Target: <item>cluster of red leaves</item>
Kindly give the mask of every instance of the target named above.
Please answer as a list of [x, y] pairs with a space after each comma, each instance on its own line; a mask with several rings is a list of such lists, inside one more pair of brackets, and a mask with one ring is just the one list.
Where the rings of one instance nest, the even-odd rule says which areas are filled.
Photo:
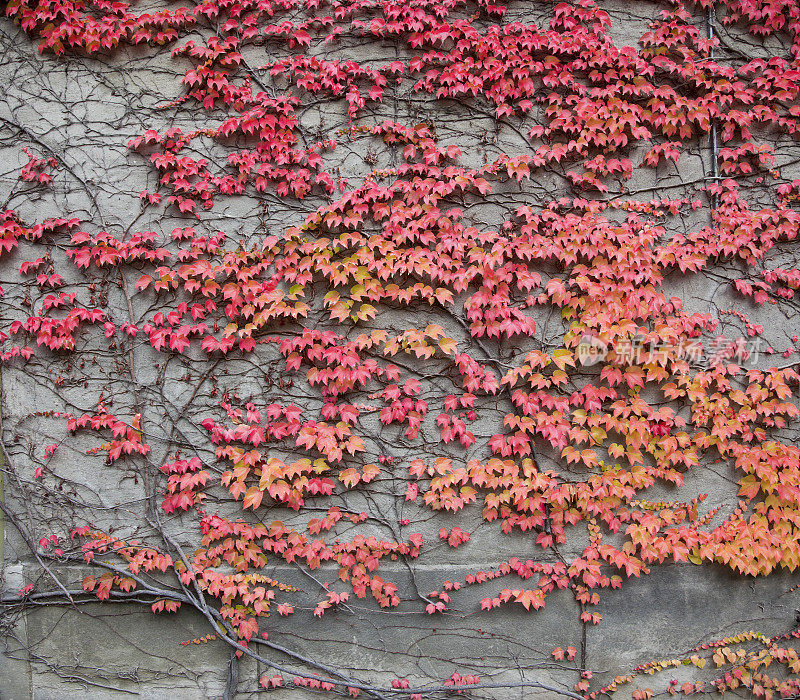
[[98, 414], [92, 415], [85, 413], [77, 419], [71, 414], [66, 414], [69, 432], [74, 433], [79, 430], [86, 429], [99, 432], [105, 430], [110, 430], [114, 436], [113, 440], [96, 449], [109, 452], [108, 461], [113, 463], [125, 455], [147, 455], [150, 451], [150, 446], [142, 441], [141, 416], [136, 414], [129, 425], [112, 414], [107, 413], [101, 397]]
[[57, 160], [53, 157], [41, 158], [37, 158], [26, 148], [22, 149], [26, 154], [28, 158], [28, 162], [24, 166], [20, 175], [20, 179], [42, 185], [49, 184], [52, 180], [52, 176], [44, 169], [57, 167]]

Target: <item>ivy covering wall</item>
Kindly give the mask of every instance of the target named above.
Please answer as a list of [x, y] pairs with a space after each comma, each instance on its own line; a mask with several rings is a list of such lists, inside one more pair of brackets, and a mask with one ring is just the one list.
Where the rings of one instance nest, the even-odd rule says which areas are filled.
[[455, 0], [209, 0], [188, 4], [99, 0], [8, 0], [1, 27], [5, 97], [0, 109], [0, 332], [3, 567], [0, 616], [10, 697], [222, 697], [336, 695], [385, 698], [648, 697], [724, 693], [742, 697], [797, 698], [800, 535], [798, 236], [800, 229], [800, 6], [791, 0], [502, 2]]

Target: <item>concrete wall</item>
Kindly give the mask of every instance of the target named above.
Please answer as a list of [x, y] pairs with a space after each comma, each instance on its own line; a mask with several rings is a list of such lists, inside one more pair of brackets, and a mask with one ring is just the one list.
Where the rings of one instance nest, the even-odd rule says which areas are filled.
[[[599, 626], [581, 624], [575, 599], [563, 592], [550, 595], [543, 611], [525, 613], [520, 607], [481, 612], [479, 600], [510, 584], [502, 580], [460, 592], [447, 615], [428, 616], [418, 595], [514, 556], [524, 559], [542, 554], [528, 535], [502, 535], [497, 526], [484, 524], [476, 507], [452, 516], [404, 503], [405, 464], [409, 458], [443, 453], [432, 420], [416, 443], [403, 439], [398, 428], [363, 422], [370, 457], [386, 454], [398, 460], [365, 495], [348, 495], [343, 505], [373, 513], [384, 522], [369, 524], [363, 532], [402, 532], [398, 523], [407, 518], [430, 545], [410, 568], [399, 562], [382, 564], [383, 578], [395, 581], [408, 600], [391, 612], [359, 599], [316, 620], [311, 613], [326, 581], [341, 590], [334, 567], [310, 572], [282, 564], [268, 574], [302, 589], [295, 616], [268, 620], [269, 640], [368, 682], [384, 684], [406, 675], [415, 683], [446, 679], [454, 671], [479, 674], [485, 683], [540, 682], [568, 690], [580, 679], [580, 667], [593, 671], [597, 687], [647, 661], [674, 658], [703, 643], [752, 629], [774, 636], [793, 629], [800, 602], [797, 576], [744, 577], [719, 568], [687, 564], [655, 566], [650, 574], [601, 595]], [[146, 495], [142, 467], [155, 479], [167, 454], [180, 447], [214, 464], [213, 453], [195, 419], [226, 390], [263, 402], [288, 399], [277, 380], [283, 363], [274, 347], [260, 347], [254, 359], [230, 360], [212, 371], [197, 348], [184, 357], [155, 352], [143, 341], [111, 347], [99, 331], [82, 337], [85, 362], [38, 352], [28, 365], [14, 362], [2, 366], [3, 489], [6, 503], [35, 538], [53, 532], [64, 542], [71, 526], [91, 521], [123, 537], [153, 535], [142, 519]], [[170, 59], [167, 49], [126, 48], [107, 58], [39, 55], [34, 44], [6, 19], [0, 22], [4, 98], [0, 104], [0, 200], [31, 221], [66, 212], [81, 218], [88, 230], [168, 232], [189, 222], [161, 208], [142, 208], [139, 191], [156, 189], [156, 174], [144, 158], [126, 150], [127, 141], [148, 129], [204, 127], [210, 117], [191, 108], [158, 108], [184, 94], [181, 79], [188, 64]], [[259, 695], [258, 678], [272, 669], [247, 657], [238, 662], [236, 683], [228, 682], [230, 651], [223, 643], [181, 644], [210, 632], [204, 618], [188, 609], [172, 616], [153, 616], [145, 607], [122, 603], [71, 605], [8, 607], [0, 623], [7, 654], [0, 657], [1, 700], [141, 697], [172, 699], [219, 698], [231, 687], [237, 699]], [[409, 80], [398, 88], [398, 97], [368, 111], [362, 122], [372, 124], [382, 119], [434, 119], [441, 144], [459, 143], [465, 165], [478, 165], [502, 152], [520, 152], [524, 145], [515, 129], [496, 124], [486, 105], [432, 101], [411, 92]], [[105, 464], [102, 455], [85, 454], [105, 439], [89, 433], [67, 438], [66, 421], [38, 413], [51, 411], [91, 412], [100, 394], [114, 397], [113, 412], [126, 417], [142, 409], [144, 431], [153, 449], [147, 465]], [[249, 242], [299, 223], [321, 200], [290, 204], [270, 194], [222, 200], [197, 226]], [[653, 489], [646, 498], [681, 501], [706, 492], [705, 510], [720, 506], [720, 519], [737, 507], [737, 488], [731, 469], [706, 463], [688, 475], [683, 489]], [[8, 518], [2, 521], [2, 589], [5, 602], [30, 582], [38, 593], [55, 587]], [[727, 280], [738, 272], [733, 264], [712, 273], [669, 279], [666, 292], [682, 296], [689, 310], [717, 312], [743, 302], [732, 295]], [[77, 270], [65, 260], [65, 236], [47, 246], [68, 287], [85, 291], [90, 280], [114, 312], [128, 313], [114, 269], [102, 276]], [[354, 185], [375, 168], [390, 166], [397, 160], [383, 148], [344, 138], [330, 161]], [[546, 199], [563, 181], [541, 178], [522, 188], [509, 187], [505, 201], [466, 210], [478, 227], [495, 227], [506, 205]], [[633, 46], [659, 7], [654, 3], [603, 3], [612, 13], [616, 44]], [[5, 323], [27, 312], [17, 270], [20, 262], [42, 254], [40, 248], [26, 245], [0, 267]], [[629, 187], [672, 186], [703, 175], [709, 166], [706, 143], [697, 143], [675, 172], [639, 174]], [[748, 308], [752, 321], [763, 324], [769, 342], [781, 350], [800, 326], [792, 306]], [[28, 191], [16, 178], [25, 161], [21, 147], [60, 159], [52, 187]], [[311, 101], [302, 118], [307, 132], [328, 138], [348, 123], [341, 102]], [[501, 427], [508, 401], [482, 399], [475, 452]], [[329, 56], [385, 60], [393, 46], [346, 41], [327, 50]], [[663, 691], [672, 678], [683, 681], [714, 677], [688, 666], [637, 680], [618, 696], [647, 685]], [[554, 692], [525, 686], [472, 692], [471, 698], [555, 698]], [[437, 538], [438, 528], [456, 525], [473, 534], [468, 544], [453, 551]], [[86, 574], [78, 563], [47, 563], [55, 577], [74, 586]], [[676, 233], [708, 224], [707, 208], [688, 218], [673, 218], [667, 223]], [[552, 11], [511, 1], [511, 16], [531, 21]], [[558, 341], [564, 331], [560, 319], [539, 318], [544, 340]], [[465, 345], [469, 338], [455, 321], [431, 316], [416, 326], [435, 321]], [[579, 555], [587, 539], [578, 531], [552, 560]], [[134, 314], [141, 320], [153, 314], [153, 296], [133, 294]], [[433, 376], [425, 393], [432, 403], [450, 392], [446, 378]], [[308, 519], [273, 506], [258, 512], [263, 521]], [[180, 518], [170, 518], [169, 531], [190, 544], [193, 531]], [[300, 661], [273, 649], [263, 652], [286, 668], [308, 669]], [[44, 445], [59, 443], [42, 481], [32, 478], [35, 468], [44, 464]], [[555, 661], [550, 653], [556, 646], [578, 648], [575, 662]], [[391, 328], [409, 328], [408, 313], [380, 317]], [[252, 48], [245, 58], [252, 67], [270, 60], [264, 48]], [[271, 690], [275, 698], [317, 696], [306, 689]], [[776, 262], [797, 267], [794, 248], [775, 251]], [[796, 144], [781, 143], [779, 153], [784, 162], [797, 158]], [[783, 49], [768, 42], [747, 49], [768, 56]], [[205, 144], [222, 169], [227, 149]], [[212, 506], [234, 515], [241, 511], [220, 500]], [[138, 275], [128, 270], [122, 283], [132, 290]], [[517, 357], [524, 347], [503, 347], [501, 351]], [[434, 363], [422, 372], [439, 372]]]

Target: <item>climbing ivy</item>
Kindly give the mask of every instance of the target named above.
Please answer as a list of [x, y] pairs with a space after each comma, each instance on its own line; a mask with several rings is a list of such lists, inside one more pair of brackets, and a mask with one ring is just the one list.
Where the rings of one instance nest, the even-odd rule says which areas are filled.
[[[482, 0], [214, 0], [142, 13], [124, 1], [8, 0], [5, 13], [44, 53], [102, 63], [132, 49], [168, 59], [183, 72], [182, 94], [159, 109], [193, 117], [202, 128], [149, 128], [128, 142], [130, 168], [150, 167], [157, 180], [139, 198], [156, 222], [182, 217], [181, 226], [116, 232], [70, 210], [37, 223], [8, 207], [0, 220], [0, 253], [18, 270], [5, 295], [28, 300], [4, 313], [2, 362], [10, 366], [94, 362], [91, 342], [103, 342], [125, 360], [101, 371], [134, 379], [94, 397], [96, 409], [56, 406], [38, 417], [65, 423], [67, 436], [45, 448], [38, 468], [15, 473], [33, 491], [59, 483], [56, 450], [90, 431], [106, 441], [87, 450], [113, 466], [143, 474], [148, 539], [120, 537], [88, 518], [74, 522], [69, 538], [34, 529], [22, 511], [2, 507], [44, 566], [83, 561], [82, 589], [26, 585], [15, 608], [65, 596], [81, 601], [130, 599], [167, 614], [189, 606], [203, 614], [210, 632], [193, 643], [219, 641], [274, 668], [259, 681], [265, 689], [284, 685], [382, 697], [432, 697], [461, 686], [491, 694], [516, 685], [574, 697], [607, 697], [644, 675], [690, 665], [693, 680], [660, 684], [670, 695], [746, 689], [757, 697], [794, 697], [800, 690], [792, 620], [777, 637], [749, 631], [702, 645], [675, 659], [644, 664], [601, 686], [575, 645], [551, 653], [578, 677], [557, 688], [529, 675], [520, 682], [495, 682], [464, 667], [449, 677], [372, 682], [271, 643], [272, 615], [293, 616], [311, 595], [283, 577], [290, 565], [339, 578], [311, 596], [312, 617], [324, 618], [358, 600], [381, 609], [436, 617], [511, 606], [521, 615], [549, 606], [555, 590], [571, 594], [582, 627], [600, 624], [602, 595], [668, 562], [723, 567], [744, 578], [796, 570], [800, 561], [800, 452], [787, 431], [798, 417], [797, 335], [776, 351], [749, 315], [765, 305], [791, 311], [800, 271], [784, 265], [800, 229], [800, 179], [791, 179], [800, 126], [800, 6], [785, 0], [663, 1], [633, 47], [616, 44], [612, 16], [592, 0], [541, 4], [542, 19], [508, 19], [519, 7]], [[459, 569], [430, 592], [406, 588], [395, 562], [409, 567], [434, 547], [464, 548], [478, 529], [518, 542], [520, 554], [464, 576]], [[187, 358], [191, 440], [165, 405], [144, 400], [133, 369], [133, 355], [147, 352], [164, 362]], [[216, 227], [215, 211], [243, 198], [292, 204], [281, 228], [253, 232], [238, 243]], [[484, 148], [482, 164], [471, 142], [447, 141], [437, 117], [464, 109], [488, 119], [516, 148]], [[721, 270], [736, 310], [693, 305], [672, 289]], [[17, 186], [45, 190], [67, 176], [58, 158], [31, 145]], [[251, 397], [219, 380], [223, 370], [243, 362], [278, 368]], [[707, 507], [696, 477], [711, 466], [735, 482], [734, 496]], [[341, 114], [347, 125], [315, 134], [305, 123], [306, 111], [319, 103]], [[363, 154], [364, 171], [343, 178], [341, 150]], [[345, 58], [349, 45], [378, 47], [378, 59]], [[118, 276], [119, 304], [109, 304], [99, 287]], [[700, 159], [706, 164], [696, 178], [669, 179]], [[747, 54], [780, 39], [786, 55]], [[170, 438], [154, 450], [152, 436], [167, 424]], [[429, 106], [425, 115], [413, 115], [415, 99]], [[56, 389], [64, 377], [44, 377]]]

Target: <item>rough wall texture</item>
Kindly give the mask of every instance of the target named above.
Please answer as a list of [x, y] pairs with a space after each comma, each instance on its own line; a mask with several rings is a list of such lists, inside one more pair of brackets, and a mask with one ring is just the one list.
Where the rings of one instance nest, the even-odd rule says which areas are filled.
[[[29, 317], [49, 293], [76, 292], [83, 307], [100, 309], [117, 324], [108, 335], [101, 324], [81, 330], [76, 353], [38, 349], [28, 361], [11, 357], [2, 366], [3, 491], [2, 570], [4, 656], [0, 657], [0, 699], [140, 696], [150, 698], [251, 697], [265, 692], [258, 681], [281, 670], [287, 687], [268, 691], [276, 697], [318, 696], [314, 690], [291, 685], [292, 672], [315, 673], [386, 687], [397, 677], [428, 687], [458, 672], [497, 686], [469, 692], [471, 697], [556, 697], [556, 689], [574, 693], [583, 672], [590, 671], [593, 691], [653, 660], [687, 658], [697, 646], [754, 629], [769, 637], [793, 631], [800, 604], [797, 575], [778, 568], [768, 576], [748, 576], [719, 564], [666, 561], [602, 594], [590, 611], [602, 614], [600, 625], [580, 620], [585, 607], [570, 589], [549, 592], [544, 609], [528, 611], [518, 604], [482, 611], [481, 601], [522, 585], [501, 579], [455, 592], [444, 613], [429, 614], [430, 592], [515, 558], [555, 565], [581, 558], [591, 538], [583, 521], [555, 548], [542, 548], [535, 540], [549, 526], [508, 533], [481, 518], [480, 502], [451, 513], [406, 499], [409, 461], [449, 456], [459, 463], [490, 457], [488, 445], [513, 407], [510, 393], [476, 392], [473, 445], [444, 444], [435, 421], [443, 401], [461, 385], [452, 363], [402, 354], [393, 359], [407, 377], [418, 378], [430, 412], [416, 437], [364, 407], [357, 426], [366, 448], [352, 464], [380, 463], [381, 474], [366, 488], [339, 491], [331, 501], [311, 498], [299, 513], [270, 498], [246, 514], [218, 483], [225, 467], [201, 422], [209, 416], [226, 422], [220, 399], [236, 406], [295, 403], [317, 421], [325, 405], [319, 389], [288, 369], [277, 343], [258, 344], [253, 352], [208, 357], [196, 338], [185, 351], [156, 350], [146, 333], [124, 334], [123, 322], [142, 327], [160, 310], [173, 311], [185, 297], [136, 287], [141, 274], [154, 275], [154, 265], [140, 262], [82, 269], [66, 256], [77, 245], [60, 232], [38, 242], [24, 240], [1, 266], [4, 327]], [[458, 167], [479, 168], [503, 155], [532, 154], [539, 145], [529, 129], [545, 122], [542, 103], [521, 116], [497, 117], [494, 105], [479, 97], [437, 100], [406, 79], [350, 119], [346, 101], [297, 89], [300, 147], [337, 137], [338, 147], [324, 151], [324, 166], [337, 191], [295, 199], [279, 196], [271, 186], [217, 199], [194, 219], [163, 203], [148, 207], [139, 192], [161, 192], [155, 163], [126, 145], [149, 129], [203, 130], [220, 125], [229, 114], [182, 100], [190, 58], [169, 56], [172, 47], [223, 32], [213, 21], [185, 30], [177, 42], [122, 47], [92, 55], [44, 53], [11, 19], [0, 22], [4, 95], [0, 110], [0, 200], [28, 223], [59, 216], [77, 217], [90, 234], [105, 230], [121, 241], [140, 231], [153, 231], [168, 250], [173, 228], [192, 226], [208, 237], [224, 231], [229, 250], [259, 247], [266, 236], [282, 234], [347, 189], [357, 189], [375, 170], [396, 169], [403, 160], [400, 150], [348, 131], [351, 125], [371, 127], [387, 119], [404, 124], [433, 123], [439, 146], [459, 145]], [[260, 624], [270, 639], [257, 649], [262, 658], [236, 657], [222, 640], [185, 644], [213, 632], [208, 620], [185, 604], [176, 615], [151, 615], [153, 596], [132, 594], [99, 604], [80, 592], [86, 569], [70, 530], [87, 525], [120, 538], [145, 540], [172, 552], [199, 547], [196, 517], [160, 509], [166, 477], [158, 468], [178, 457], [198, 456], [215, 483], [204, 509], [253, 523], [279, 521], [301, 530], [336, 504], [349, 513], [369, 513], [366, 522], [338, 525], [333, 536], [346, 540], [361, 534], [399, 543], [420, 532], [425, 543], [420, 557], [381, 561], [381, 578], [396, 584], [401, 605], [384, 607], [356, 595], [320, 617], [313, 612], [328, 588], [345, 591], [337, 565], [308, 566], [277, 559], [261, 572], [292, 587], [293, 616], [272, 615]], [[564, 345], [570, 322], [553, 303], [527, 309], [537, 331], [511, 337], [472, 338], [463, 298], [453, 306], [388, 304], [375, 319], [335, 325], [323, 304], [327, 283], [316, 277], [304, 284], [309, 315], [295, 324], [285, 319], [261, 330], [286, 340], [302, 328], [333, 328], [349, 338], [379, 328], [393, 336], [434, 323], [499, 377], [533, 350], [550, 352]], [[763, 327], [762, 348], [790, 349], [800, 328], [791, 299], [756, 307], [731, 287], [748, 267], [733, 257], [696, 272], [667, 274], [660, 291], [682, 299], [687, 313], [707, 313], [721, 322], [716, 334], [746, 335], [746, 327], [724, 311], [735, 308]], [[574, 195], [565, 176], [566, 167], [555, 164], [521, 181], [504, 177], [487, 198], [466, 192], [439, 206], [461, 208], [464, 224], [496, 231], [516, 208]], [[740, 474], [710, 452], [675, 485], [662, 480], [636, 494], [641, 501], [685, 503], [705, 493], [700, 513], [714, 513], [709, 530], [730, 518], [740, 504]], [[699, 129], [683, 140], [680, 162], [636, 170], [624, 187], [642, 200], [695, 196], [714, 174], [708, 132]], [[69, 432], [65, 415], [97, 414], [100, 399], [129, 425], [137, 414], [148, 455], [109, 462], [102, 447], [112, 433]], [[376, 66], [416, 55], [405, 43], [346, 31], [332, 43], [314, 39], [306, 54]], [[725, 42], [716, 58], [735, 67], [752, 58], [789, 57], [790, 36], [778, 33], [762, 38], [719, 24]], [[645, 2], [602, 3], [616, 47], [634, 47], [665, 5]], [[291, 88], [259, 67], [295, 52], [269, 41], [243, 45], [236, 75], [280, 96]], [[705, 671], [690, 663], [651, 676], [638, 675], [618, 693], [622, 697], [649, 686], [663, 693], [670, 683], [713, 681], [713, 661]], [[225, 159], [248, 143], [201, 134], [181, 154], [207, 159], [214, 173], [236, 172]], [[535, 454], [540, 469], [557, 469], [565, 483], [585, 481], [600, 469], [572, 463], [538, 435]], [[797, 177], [798, 149], [793, 138], [762, 125], [760, 138], [774, 147], [782, 183]], [[707, 199], [702, 206], [659, 218], [666, 239], [699, 230], [712, 221]], [[510, 1], [503, 22], [547, 25], [554, 13], [553, 4]], [[56, 160], [52, 183], [42, 187], [18, 179], [27, 159], [21, 148]], [[62, 275], [56, 291], [19, 274], [20, 262], [39, 258], [48, 255], [40, 270]], [[782, 240], [769, 251], [769, 268], [796, 269], [796, 245]], [[793, 354], [778, 360], [761, 352], [743, 362], [747, 369], [793, 366]], [[351, 404], [380, 406], [377, 383], [352, 392]], [[450, 547], [438, 532], [458, 526], [472, 536], [458, 548]], [[652, 144], [644, 140], [626, 147], [624, 155], [638, 165]], [[797, 434], [790, 425], [771, 429], [770, 436], [791, 444]], [[706, 32], [706, 10], [694, 7], [689, 23]], [[650, 386], [641, 392], [657, 407], [670, 402]], [[607, 201], [624, 196], [617, 182], [609, 192], [585, 195]], [[754, 210], [770, 196], [750, 181]], [[545, 280], [562, 272], [555, 262], [538, 267]], [[288, 461], [293, 449], [279, 444], [269, 454]], [[556, 648], [575, 647], [575, 659], [554, 658]], [[61, 553], [36, 541], [55, 533]], [[498, 19], [480, 15], [474, 24], [483, 32]], [[598, 379], [589, 366], [574, 387]], [[607, 210], [607, 219], [624, 221], [625, 211]], [[71, 592], [74, 603], [58, 595], [60, 585]], [[690, 406], [676, 410], [690, 422]], [[453, 15], [468, 18], [474, 6]]]

